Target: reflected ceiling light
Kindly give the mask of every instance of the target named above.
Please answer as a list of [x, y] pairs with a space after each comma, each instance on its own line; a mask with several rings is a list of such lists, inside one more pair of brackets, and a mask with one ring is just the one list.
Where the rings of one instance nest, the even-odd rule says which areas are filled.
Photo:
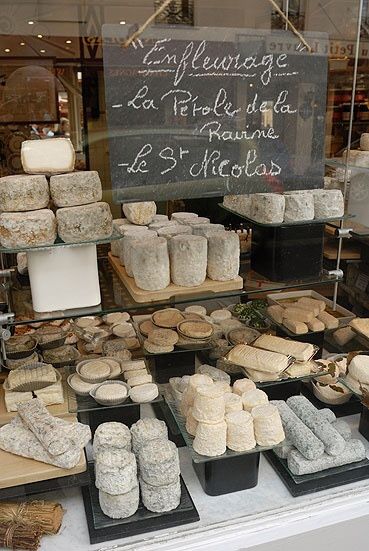
[[34, 21], [33, 20], [29, 20], [28, 23], [29, 25], [33, 25], [34, 23]]
[[39, 38], [43, 38], [43, 35], [42, 34], [38, 34], [37, 37]]
[[25, 42], [20, 42], [20, 46], [25, 46]]
[[69, 39], [64, 42], [67, 44], [71, 44], [72, 42], [72, 40], [69, 40]]
[[4, 51], [4, 52], [9, 53], [11, 50], [9, 48], [5, 48]]
[[121, 20], [119, 23], [119, 24], [124, 25], [126, 24], [126, 21], [125, 20]]
[[78, 80], [82, 80], [82, 73], [81, 71], [77, 71], [77, 78]]
[[41, 53], [46, 53], [46, 50], [45, 49], [41, 49], [40, 52]]

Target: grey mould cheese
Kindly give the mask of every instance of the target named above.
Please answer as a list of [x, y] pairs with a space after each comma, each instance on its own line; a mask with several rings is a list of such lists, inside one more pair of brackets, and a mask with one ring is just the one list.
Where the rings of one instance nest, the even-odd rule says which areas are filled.
[[109, 517], [115, 519], [120, 519], [130, 517], [137, 511], [139, 504], [139, 488], [138, 484], [125, 494], [113, 495], [106, 493], [99, 489], [99, 500], [100, 506], [104, 514]]
[[152, 222], [156, 213], [156, 204], [152, 201], [147, 202], [139, 202], [123, 204], [123, 212], [127, 219], [133, 224], [142, 225], [146, 225]]
[[47, 180], [44, 175], [11, 175], [0, 178], [0, 211], [7, 212], [19, 212], [30, 211], [47, 207], [49, 200], [49, 188]]
[[6, 248], [29, 247], [46, 245], [50, 245], [54, 243], [57, 235], [56, 230], [56, 222], [55, 217], [52, 211], [47, 209], [26, 212], [17, 212], [8, 213], [4, 212], [0, 214], [0, 242], [2, 246]]
[[339, 190], [334, 189], [328, 190], [322, 189], [318, 189], [313, 192], [314, 197], [315, 219], [321, 219], [335, 217], [335, 216], [340, 217], [344, 215], [344, 202], [342, 192]]
[[302, 221], [306, 221], [314, 219], [314, 198], [313, 193], [290, 193], [285, 196], [285, 214], [284, 218], [285, 222]]
[[250, 217], [254, 220], [261, 223], [282, 223], [284, 219], [285, 203], [285, 197], [282, 195], [274, 193], [258, 193], [251, 196], [251, 208]]
[[242, 215], [249, 217], [251, 210], [251, 195], [228, 195], [223, 197], [223, 203], [224, 207], [228, 208]]
[[80, 206], [62, 208], [57, 210], [56, 215], [58, 226], [58, 234], [65, 243], [88, 241], [102, 239], [110, 237], [112, 233], [112, 216], [109, 205], [105, 201], [91, 204]]
[[154, 291], [166, 288], [170, 283], [170, 267], [167, 240], [163, 237], [157, 237], [153, 239], [135, 241], [135, 246], [131, 248], [131, 268], [136, 285], [141, 289], [150, 291]]
[[169, 245], [171, 276], [173, 283], [180, 286], [189, 287], [201, 285], [205, 281], [207, 266], [207, 241], [204, 237], [192, 235], [177, 235], [170, 240]]
[[156, 512], [164, 512], [172, 510], [179, 506], [181, 497], [181, 488], [180, 479], [178, 476], [174, 482], [161, 486], [153, 486], [147, 483], [142, 479], [140, 479], [140, 483], [142, 496], [142, 501], [144, 505], [149, 511]]
[[208, 236], [208, 256], [207, 273], [209, 278], [216, 281], [225, 281], [234, 280], [238, 275], [240, 263], [240, 244], [238, 235], [233, 232], [225, 232], [217, 232]]
[[64, 174], [51, 176], [50, 181], [50, 191], [52, 199], [57, 207], [65, 207], [82, 205], [100, 201], [102, 197], [102, 189], [99, 174], [95, 171], [80, 171]]

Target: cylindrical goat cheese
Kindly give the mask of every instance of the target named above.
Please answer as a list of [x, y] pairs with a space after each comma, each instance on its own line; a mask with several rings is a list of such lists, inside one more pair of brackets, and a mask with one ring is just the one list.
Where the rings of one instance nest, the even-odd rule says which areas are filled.
[[314, 197], [312, 193], [290, 193], [285, 195], [285, 209], [284, 222], [293, 222], [313, 220], [314, 218]]
[[93, 448], [95, 456], [99, 453], [108, 449], [113, 449], [131, 451], [131, 436], [129, 428], [122, 423], [116, 422], [106, 422], [99, 425], [95, 431], [93, 443]]
[[176, 212], [172, 213], [171, 218], [171, 220], [174, 220], [182, 222], [184, 221], [193, 219], [198, 217], [197, 213], [178, 211], [180, 212]]
[[166, 288], [170, 283], [170, 269], [168, 249], [168, 245], [165, 238], [156, 237], [148, 239], [144, 238], [133, 241], [131, 249], [131, 266], [132, 272], [136, 285], [141, 289], [151, 291], [155, 291]]
[[208, 223], [210, 224], [191, 225], [193, 235], [197, 235], [208, 238], [211, 235], [217, 232], [223, 232], [225, 229], [223, 225], [221, 224], [212, 224]]
[[173, 283], [180, 286], [188, 287], [199, 286], [206, 280], [207, 260], [207, 241], [204, 237], [191, 235], [177, 235], [170, 240], [169, 245], [171, 276]]
[[180, 468], [178, 450], [174, 443], [165, 439], [160, 438], [150, 441], [142, 447], [139, 452], [139, 465], [140, 477], [148, 484], [155, 486], [162, 486], [174, 482], [180, 474]]
[[157, 238], [157, 233], [153, 230], [149, 230], [145, 228], [147, 230], [138, 232], [134, 231], [126, 232], [123, 237], [122, 243], [121, 254], [121, 263], [125, 266], [126, 272], [129, 277], [133, 277], [132, 264], [131, 260], [132, 252], [136, 247], [138, 243], [148, 243], [148, 241], [152, 242], [152, 240]]
[[0, 214], [0, 242], [3, 247], [8, 248], [35, 247], [35, 246], [52, 245], [55, 241], [57, 235], [56, 228], [56, 222], [54, 214], [51, 210], [45, 209], [27, 212], [9, 213], [4, 212]]
[[146, 225], [152, 222], [156, 213], [156, 204], [152, 200], [147, 202], [138, 202], [123, 204], [123, 212], [126, 217], [132, 224], [141, 225]]
[[159, 486], [153, 486], [147, 483], [142, 479], [140, 479], [140, 483], [143, 505], [150, 511], [160, 513], [170, 511], [177, 508], [179, 506], [181, 498], [181, 488], [180, 479], [178, 476], [174, 482]]
[[[111, 242], [111, 254], [114, 256], [119, 257], [121, 244], [122, 239], [118, 239]], [[126, 227], [125, 223], [125, 219], [114, 219], [113, 222], [113, 228], [123, 236], [123, 232], [119, 229], [122, 227]], [[128, 222], [129, 226], [131, 226], [131, 222]]]
[[251, 410], [251, 414], [254, 420], [254, 431], [257, 444], [261, 446], [273, 446], [281, 443], [285, 438], [285, 436], [280, 415], [276, 406], [271, 404], [257, 406]]
[[96, 477], [95, 484], [97, 488], [109, 494], [114, 495], [124, 494], [128, 492], [137, 485], [137, 468], [136, 459], [133, 453], [120, 449], [107, 449], [97, 454], [95, 465], [95, 475]]
[[66, 207], [83, 205], [101, 201], [102, 197], [102, 188], [100, 179], [97, 171], [79, 171], [66, 174], [53, 175], [50, 179], [50, 191], [51, 197], [57, 207]]
[[151, 440], [159, 438], [162, 439], [168, 439], [168, 430], [167, 426], [164, 421], [154, 418], [143, 418], [134, 423], [131, 428], [132, 444], [133, 451], [136, 455], [143, 446]]
[[330, 189], [331, 190], [319, 189], [314, 191], [314, 199], [315, 219], [319, 219], [332, 218], [336, 216], [340, 217], [344, 215], [344, 201], [342, 193], [340, 190]]
[[192, 229], [190, 226], [182, 225], [175, 223], [175, 224], [171, 226], [167, 226], [160, 228], [157, 230], [158, 234], [158, 236], [163, 237], [164, 237], [168, 240], [177, 235], [186, 234], [192, 234]]
[[56, 215], [58, 226], [58, 233], [60, 237], [65, 243], [80, 242], [104, 239], [110, 237], [113, 229], [112, 220], [112, 216], [109, 205], [105, 201], [91, 204], [80, 206], [62, 208], [57, 210]]
[[211, 423], [218, 423], [223, 420], [225, 412], [224, 394], [221, 388], [220, 388], [213, 383], [208, 385], [199, 385], [196, 389], [192, 411], [192, 415], [198, 422]]
[[251, 212], [251, 195], [228, 195], [223, 197], [223, 203], [224, 207], [228, 208], [231, 210], [247, 217], [249, 217]]
[[199, 423], [196, 430], [196, 434], [193, 443], [193, 448], [198, 454], [208, 456], [210, 457], [222, 455], [226, 450], [226, 445], [227, 425], [223, 419], [221, 422], [213, 424], [205, 423]]
[[121, 519], [130, 517], [137, 511], [139, 504], [139, 487], [138, 483], [127, 493], [116, 495], [111, 495], [99, 489], [99, 501], [102, 512], [107, 516], [114, 519]]
[[252, 449], [256, 446], [256, 442], [254, 434], [254, 430], [253, 419], [250, 413], [246, 411], [234, 411], [227, 414], [225, 418], [227, 426], [227, 447], [234, 451], [243, 452]]
[[30, 211], [38, 209], [43, 209], [48, 206], [49, 200], [49, 186], [45, 175], [11, 175], [0, 178], [0, 211], [7, 212], [19, 212]]
[[228, 281], [236, 279], [239, 273], [240, 261], [240, 243], [238, 235], [237, 233], [223, 231], [225, 232], [216, 232], [208, 237], [208, 253], [207, 274], [210, 279], [217, 281]]
[[282, 223], [284, 219], [285, 203], [285, 197], [282, 195], [274, 193], [257, 193], [252, 195], [251, 200], [251, 212], [250, 217], [257, 222], [267, 224], [275, 224]]

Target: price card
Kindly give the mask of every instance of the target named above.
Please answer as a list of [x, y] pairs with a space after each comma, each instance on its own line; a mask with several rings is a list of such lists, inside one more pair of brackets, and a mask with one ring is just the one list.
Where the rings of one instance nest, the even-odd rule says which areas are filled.
[[356, 280], [355, 285], [356, 288], [363, 292], [366, 292], [369, 282], [369, 276], [365, 274], [361, 273], [360, 272]]

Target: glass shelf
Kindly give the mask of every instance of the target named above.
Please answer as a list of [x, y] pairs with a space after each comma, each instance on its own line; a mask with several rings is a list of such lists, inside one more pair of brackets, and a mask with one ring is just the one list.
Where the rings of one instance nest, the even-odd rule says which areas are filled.
[[207, 462], [242, 456], [265, 451], [272, 449], [274, 446], [262, 447], [257, 445], [253, 449], [242, 452], [237, 452], [227, 449], [225, 453], [219, 456], [213, 457], [204, 456], [197, 453], [193, 448], [193, 442], [194, 438], [190, 436], [185, 427], [185, 420], [181, 413], [173, 396], [169, 384], [160, 385], [160, 389], [171, 411], [179, 429], [185, 441], [193, 462], [199, 464]]
[[22, 247], [10, 248], [0, 247], [0, 254], [16, 254], [22, 252], [42, 251], [57, 247], [77, 247], [89, 245], [97, 245], [109, 243], [122, 238], [122, 236], [115, 227], [112, 234], [107, 238], [96, 240], [92, 240], [82, 241], [70, 243], [66, 243], [58, 237], [54, 243], [50, 245], [46, 245], [29, 247]]
[[223, 209], [230, 213], [239, 217], [246, 221], [251, 225], [255, 224], [262, 227], [275, 228], [286, 228], [294, 226], [309, 225], [325, 224], [336, 221], [352, 218], [352, 215], [346, 215], [342, 217], [334, 217], [322, 219], [315, 219], [307, 221], [301, 221], [281, 223], [262, 223], [255, 220], [251, 218], [237, 212], [227, 207], [222, 203], [217, 204]]
[[220, 293], [206, 292], [174, 296], [168, 300], [144, 303], [136, 303], [115, 273], [106, 256], [98, 258], [100, 287], [102, 303], [94, 307], [73, 309], [43, 313], [38, 313], [33, 310], [31, 292], [29, 286], [25, 285], [13, 274], [10, 287], [11, 305], [11, 310], [17, 314], [11, 325], [27, 324], [37, 321], [50, 321], [59, 319], [74, 318], [89, 315], [100, 315], [114, 312], [127, 311], [133, 315], [143, 313], [149, 313], [169, 306], [173, 307], [210, 300], [216, 300], [222, 298], [235, 298], [238, 302], [240, 298], [256, 294], [292, 288], [307, 288], [321, 284], [333, 284], [341, 278], [331, 277], [324, 273], [318, 278], [280, 282], [273, 282], [250, 270], [250, 262], [248, 258], [241, 261], [240, 274], [244, 279], [244, 288], [240, 290], [226, 291]]
[[[336, 168], [340, 168], [344, 169], [346, 167], [346, 163], [343, 159], [342, 157], [336, 158], [338, 157], [334, 158], [326, 158], [325, 163], [326, 165], [336, 169]], [[360, 166], [358, 165], [348, 164], [348, 169], [352, 171], [364, 172], [368, 172], [369, 174], [369, 167]]]

